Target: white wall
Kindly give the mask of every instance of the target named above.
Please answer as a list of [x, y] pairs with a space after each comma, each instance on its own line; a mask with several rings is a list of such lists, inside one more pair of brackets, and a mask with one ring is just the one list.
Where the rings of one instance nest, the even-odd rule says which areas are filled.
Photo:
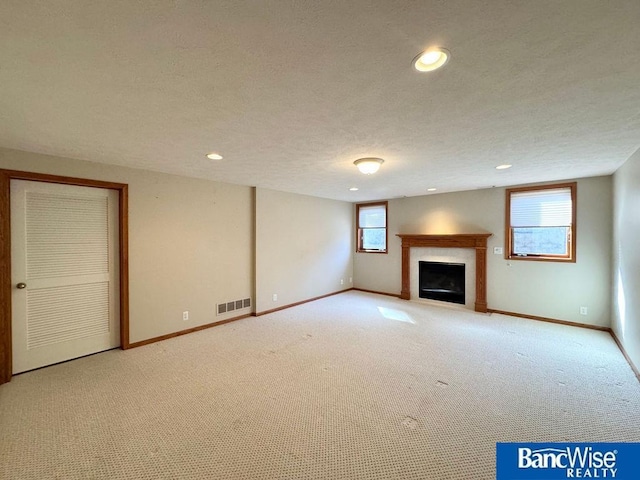
[[[504, 188], [390, 200], [389, 205], [389, 254], [354, 254], [353, 205], [344, 202], [207, 181], [5, 149], [0, 149], [0, 168], [56, 174], [129, 184], [131, 342], [135, 342], [228, 318], [239, 313], [215, 316], [216, 303], [252, 296], [255, 310], [261, 312], [352, 287], [348, 278], [353, 277], [355, 287], [398, 294], [401, 286], [401, 248], [396, 233], [465, 233], [490, 232], [488, 263], [488, 303], [490, 308], [604, 326], [610, 325], [610, 303], [612, 177], [578, 179], [578, 203], [577, 264], [565, 264], [544, 262], [509, 261], [491, 253], [494, 246], [504, 246]], [[615, 276], [619, 270], [625, 286], [625, 313], [622, 317], [617, 290], [614, 294], [614, 329], [639, 364], [640, 360], [640, 304], [633, 292], [640, 291], [639, 255], [632, 239], [639, 238], [640, 154], [636, 153], [615, 175]], [[581, 305], [589, 306], [589, 316], [581, 316], [578, 312]], [[182, 310], [190, 310], [190, 321], [182, 322]], [[278, 294], [278, 302], [271, 301], [274, 293]]]
[[[319, 296], [351, 288], [349, 280], [353, 275], [353, 250], [352, 203], [256, 188], [256, 309], [259, 313]], [[272, 294], [277, 294], [277, 301], [272, 300]], [[342, 278], [345, 284], [339, 283]]]
[[612, 300], [612, 328], [636, 367], [640, 369], [640, 149], [614, 174], [613, 181], [614, 198], [613, 241], [613, 258], [612, 279], [613, 283]]
[[[218, 321], [244, 313], [250, 313], [252, 309], [216, 316], [216, 303], [251, 297], [253, 292], [253, 197], [251, 188], [107, 165], [4, 149], [0, 149], [0, 168], [53, 174], [129, 184], [129, 253], [130, 275], [130, 342], [135, 342]], [[190, 313], [190, 321], [183, 322], [181, 313], [187, 309]]]
[[[505, 188], [499, 188], [389, 200], [389, 251], [388, 255], [356, 253], [354, 259], [355, 287], [389, 293], [399, 294], [401, 289], [401, 242], [396, 233], [412, 234], [492, 233], [488, 240], [487, 283], [488, 307], [493, 309], [603, 326], [610, 326], [610, 313], [611, 219], [612, 197], [611, 177], [578, 179], [577, 263], [538, 262], [521, 260], [507, 261], [503, 255], [493, 255], [493, 247], [504, 246]], [[588, 306], [588, 316], [579, 315], [579, 306]]]

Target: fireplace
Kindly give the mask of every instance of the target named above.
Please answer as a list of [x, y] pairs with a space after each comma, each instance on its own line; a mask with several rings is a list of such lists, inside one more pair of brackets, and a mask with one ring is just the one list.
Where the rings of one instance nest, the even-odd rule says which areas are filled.
[[488, 233], [477, 233], [475, 234], [397, 234], [402, 240], [402, 287], [400, 298], [407, 300], [411, 299], [410, 262], [410, 249], [414, 247], [459, 248], [470, 248], [475, 249], [475, 311], [487, 313], [486, 288], [486, 261], [487, 239], [492, 234]]
[[459, 263], [447, 263], [441, 262], [419, 261], [419, 297], [422, 298], [435, 300], [465, 305], [465, 264]]

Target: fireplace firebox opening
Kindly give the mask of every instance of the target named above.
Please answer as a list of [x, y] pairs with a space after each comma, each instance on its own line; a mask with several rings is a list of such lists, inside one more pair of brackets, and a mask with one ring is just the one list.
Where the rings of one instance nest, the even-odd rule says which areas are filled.
[[423, 298], [465, 305], [465, 264], [453, 263], [419, 261], [419, 297]]

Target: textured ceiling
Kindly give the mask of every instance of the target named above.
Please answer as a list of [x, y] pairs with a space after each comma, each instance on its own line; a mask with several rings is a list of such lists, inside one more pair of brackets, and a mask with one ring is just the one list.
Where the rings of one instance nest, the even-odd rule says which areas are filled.
[[[607, 174], [619, 167], [640, 145], [640, 0], [376, 1], [353, 0], [189, 1], [63, 1], [1, 0], [0, 5], [0, 146], [106, 163], [352, 201], [423, 195], [430, 186], [444, 192]], [[420, 75], [411, 68], [411, 59], [426, 47], [441, 44], [453, 53], [450, 62], [440, 71]], [[363, 176], [351, 163], [361, 156], [383, 157], [386, 161], [377, 175]], [[214, 163], [203, 156], [212, 150], [224, 154], [225, 160]], [[497, 171], [495, 165], [513, 163], [511, 170]]]

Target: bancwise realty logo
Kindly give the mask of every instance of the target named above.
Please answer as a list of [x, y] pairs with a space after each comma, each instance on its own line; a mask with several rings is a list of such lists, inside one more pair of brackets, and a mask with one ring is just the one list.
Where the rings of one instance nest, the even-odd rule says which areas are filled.
[[578, 478], [632, 480], [640, 478], [640, 443], [497, 443], [496, 462], [497, 480], [526, 480], [530, 479], [549, 480]]

